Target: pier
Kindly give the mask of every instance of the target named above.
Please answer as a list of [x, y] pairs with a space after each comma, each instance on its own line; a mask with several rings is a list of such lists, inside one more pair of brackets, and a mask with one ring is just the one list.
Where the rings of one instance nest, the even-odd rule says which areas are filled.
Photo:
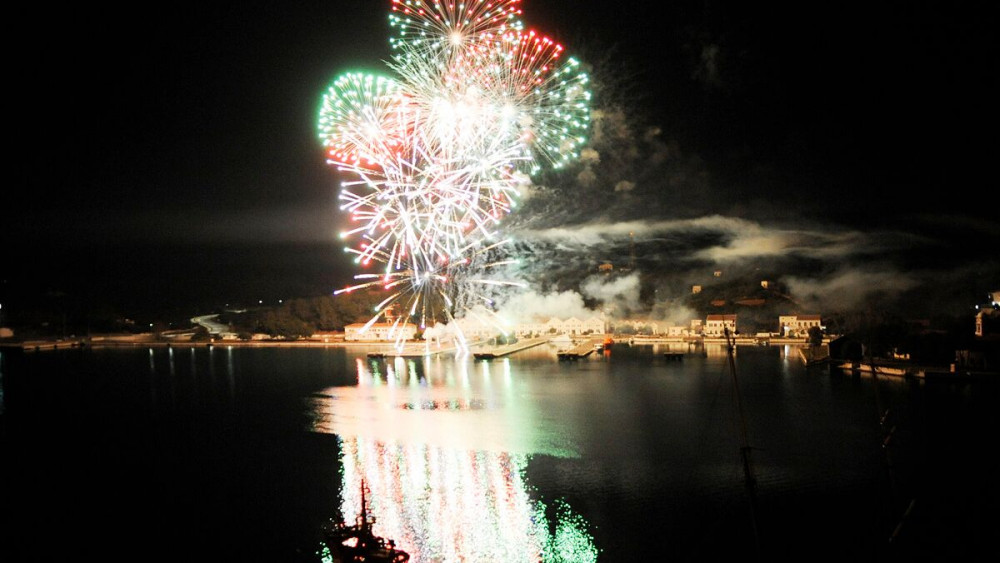
[[388, 345], [380, 346], [378, 351], [368, 352], [367, 357], [372, 359], [391, 358], [422, 358], [444, 353], [455, 353], [459, 349], [453, 345], [443, 346], [426, 343], [411, 343], [407, 342], [398, 348], [394, 345]]
[[583, 358], [588, 356], [600, 347], [603, 347], [603, 343], [602, 339], [588, 339], [582, 343], [564, 351], [559, 352], [558, 355], [559, 360], [574, 360]]
[[523, 340], [509, 345], [481, 347], [473, 350], [473, 355], [475, 359], [493, 359], [501, 357], [546, 343], [551, 339], [547, 337]]
[[69, 339], [45, 340], [28, 340], [11, 346], [19, 347], [26, 352], [49, 350], [69, 349], [74, 348], [82, 348], [88, 345], [87, 339], [81, 338], [67, 338]]

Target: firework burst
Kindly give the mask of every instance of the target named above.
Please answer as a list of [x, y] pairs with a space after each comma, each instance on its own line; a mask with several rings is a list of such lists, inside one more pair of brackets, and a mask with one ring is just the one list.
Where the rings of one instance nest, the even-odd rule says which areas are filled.
[[351, 72], [338, 77], [324, 94], [317, 127], [329, 162], [344, 174], [339, 198], [352, 223], [341, 237], [354, 241], [347, 249], [364, 268], [379, 263], [382, 271], [357, 274], [357, 284], [335, 293], [377, 286], [388, 292], [367, 326], [391, 315], [401, 344], [407, 323], [424, 328], [439, 320], [449, 322], [473, 305], [492, 305], [495, 288], [514, 284], [492, 273], [509, 262], [496, 257], [508, 241], [501, 234], [502, 221], [515, 207], [526, 179], [548, 166], [556, 169], [576, 159], [589, 127], [588, 77], [576, 59], [563, 57], [563, 47], [543, 35], [522, 28], [520, 0], [486, 0], [457, 3], [416, 0], [393, 0], [390, 18], [393, 78]]

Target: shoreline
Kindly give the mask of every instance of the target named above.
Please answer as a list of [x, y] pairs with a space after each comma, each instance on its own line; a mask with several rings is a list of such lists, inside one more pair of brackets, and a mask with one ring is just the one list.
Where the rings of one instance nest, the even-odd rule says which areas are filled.
[[[321, 339], [303, 339], [217, 340], [199, 341], [162, 339], [147, 333], [133, 336], [108, 335], [46, 339], [13, 340], [0, 343], [0, 349], [19, 349], [25, 351], [59, 350], [79, 348], [150, 347], [311, 347], [343, 347], [364, 346], [390, 350], [395, 348], [395, 343], [381, 340], [349, 341], [337, 336]], [[701, 345], [706, 344], [727, 344], [725, 337], [640, 337], [620, 335], [614, 338], [616, 344], [638, 345], [673, 344]], [[809, 346], [804, 338], [777, 338], [737, 337], [732, 342], [737, 345], [784, 345]], [[406, 341], [405, 346], [409, 348], [425, 345], [423, 341]], [[572, 340], [586, 340], [596, 336], [592, 334], [571, 336]], [[550, 342], [560, 335], [552, 335]], [[828, 343], [829, 338], [824, 338], [824, 344]], [[606, 337], [602, 334], [596, 337]]]

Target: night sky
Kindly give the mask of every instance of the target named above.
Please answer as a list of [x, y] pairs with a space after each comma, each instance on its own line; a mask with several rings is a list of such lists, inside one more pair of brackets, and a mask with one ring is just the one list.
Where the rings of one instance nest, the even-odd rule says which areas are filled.
[[[920, 2], [769, 5], [741, 2], [619, 2], [524, 0], [525, 25], [552, 36], [594, 69], [596, 107], [628, 124], [623, 138], [595, 140], [595, 176], [584, 182], [576, 169], [538, 180], [538, 189], [510, 225], [534, 249], [564, 233], [553, 259], [581, 263], [619, 256], [626, 222], [648, 258], [669, 273], [726, 266], [782, 268], [780, 257], [812, 258], [811, 277], [800, 275], [795, 286], [821, 306], [828, 282], [849, 293], [847, 284], [950, 288], [950, 293], [998, 289], [997, 244], [1000, 240], [993, 161], [996, 89], [992, 70], [996, 43], [986, 3]], [[273, 299], [332, 291], [354, 274], [341, 250], [336, 174], [324, 161], [315, 126], [320, 97], [334, 77], [351, 69], [387, 73], [389, 0], [176, 3], [119, 8], [80, 4], [62, 8], [38, 4], [10, 23], [28, 28], [12, 51], [16, 171], [3, 203], [4, 258], [1, 272], [6, 293], [24, 287], [120, 298], [129, 305], [178, 307], [232, 299]], [[689, 234], [714, 230], [713, 242], [692, 244]], [[777, 250], [759, 251], [777, 239]]]

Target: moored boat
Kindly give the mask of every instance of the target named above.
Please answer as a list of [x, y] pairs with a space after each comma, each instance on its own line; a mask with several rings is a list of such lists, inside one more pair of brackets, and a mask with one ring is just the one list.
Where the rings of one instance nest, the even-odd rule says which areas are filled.
[[343, 522], [332, 523], [324, 530], [323, 543], [328, 550], [334, 563], [353, 563], [357, 562], [374, 563], [406, 563], [411, 556], [406, 552], [397, 548], [394, 541], [376, 535], [373, 530], [375, 518], [368, 514], [365, 482], [361, 483], [362, 500], [360, 509], [353, 525]]
[[831, 359], [828, 345], [814, 345], [810, 346], [800, 347], [798, 350], [799, 354], [805, 365], [809, 366], [829, 363]]
[[845, 370], [862, 372], [867, 373], [876, 373], [877, 375], [908, 376], [911, 372], [910, 368], [898, 365], [890, 365], [852, 361], [846, 361], [835, 364], [837, 368]]

